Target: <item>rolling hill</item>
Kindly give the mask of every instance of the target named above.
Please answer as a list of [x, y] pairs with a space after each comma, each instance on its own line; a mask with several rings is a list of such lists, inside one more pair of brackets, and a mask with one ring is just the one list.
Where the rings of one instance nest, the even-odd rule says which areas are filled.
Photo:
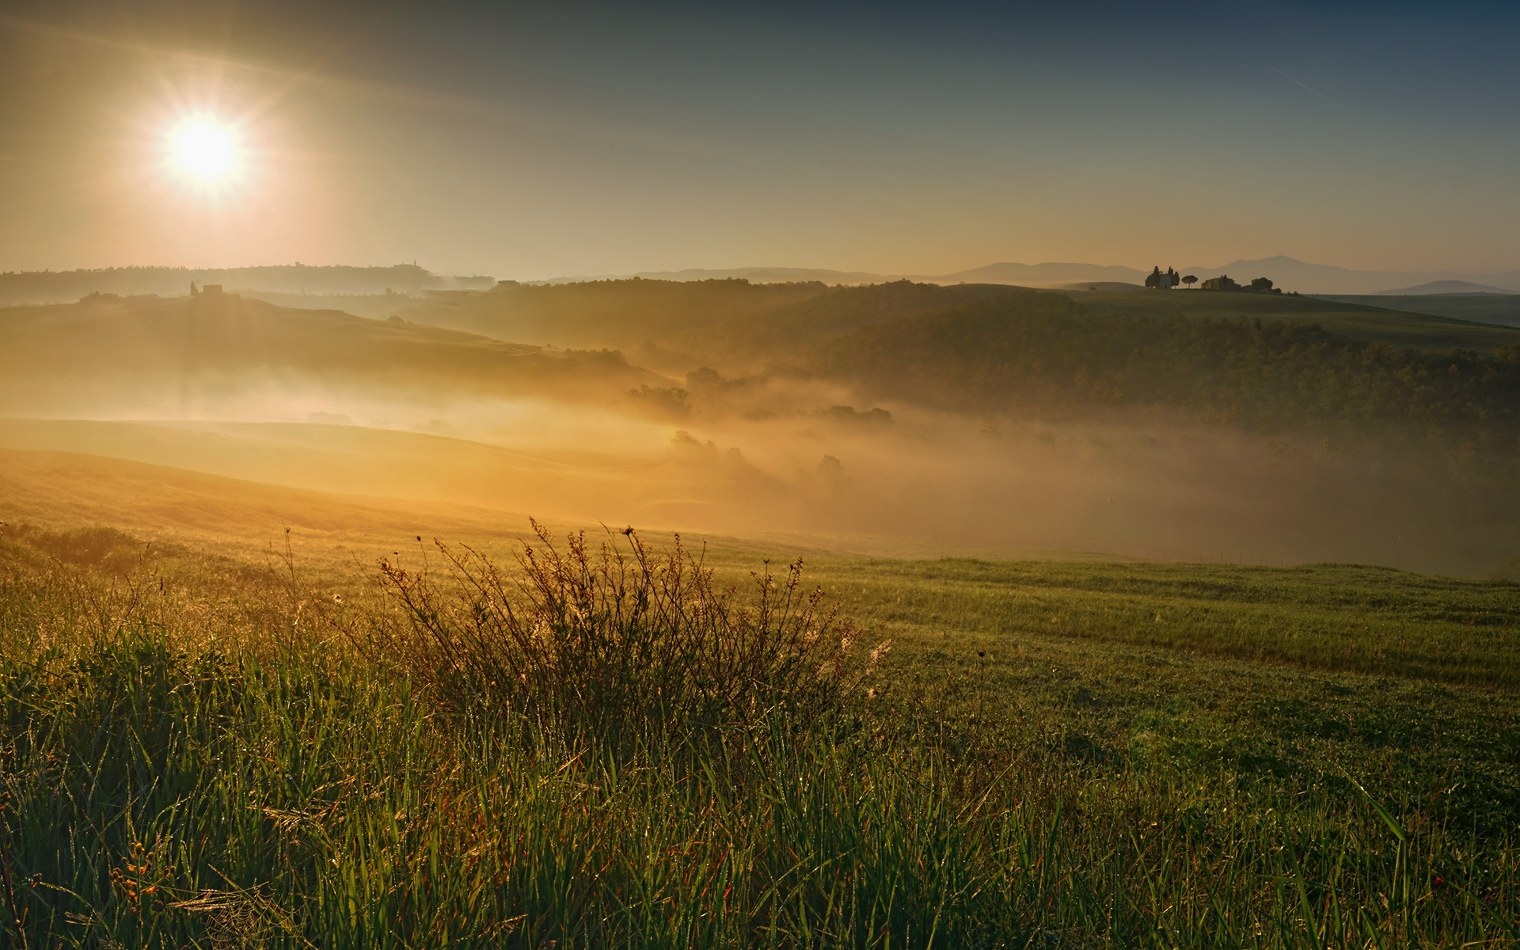
[[[219, 515], [219, 503], [253, 499], [272, 518], [298, 519], [315, 531], [334, 530], [351, 517], [360, 525], [371, 518], [355, 508], [415, 513], [406, 533], [429, 532], [434, 513], [447, 511], [454, 524], [467, 517], [476, 524], [507, 519], [520, 528], [528, 515], [590, 523], [633, 519], [646, 526], [703, 526], [707, 508], [731, 502], [740, 489], [754, 502], [766, 499], [764, 481], [731, 464], [697, 464], [668, 448], [668, 430], [650, 430], [647, 447], [535, 445], [513, 447], [421, 433], [364, 427], [290, 423], [0, 419], [0, 444], [13, 466], [0, 485], [5, 501], [0, 520], [16, 521], [55, 503], [78, 508], [74, 516], [108, 523], [155, 521], [186, 530]], [[143, 487], [106, 490], [108, 483], [85, 475], [78, 461], [44, 476], [48, 453], [97, 458], [96, 468], [130, 473], [139, 483], [163, 478], [164, 490]], [[344, 500], [339, 504], [269, 500], [286, 491], [322, 494]], [[762, 520], [726, 517], [726, 524], [761, 529]], [[174, 495], [193, 482], [197, 495], [177, 500]], [[32, 471], [37, 478], [22, 484], [21, 472]]]
[[96, 297], [74, 304], [0, 310], [0, 412], [25, 415], [145, 413], [150, 417], [203, 413], [257, 399], [264, 412], [304, 413], [352, 400], [331, 398], [335, 394], [419, 407], [460, 398], [547, 398], [604, 403], [622, 398], [632, 387], [663, 384], [663, 378], [631, 366], [617, 353], [555, 350], [494, 340], [454, 330], [356, 317], [336, 311], [293, 310], [229, 293], [170, 299]]
[[1416, 286], [1382, 291], [1377, 296], [1451, 295], [1460, 294], [1509, 294], [1513, 292], [1499, 288], [1462, 280], [1439, 280], [1424, 283]]
[[1387, 294], [1352, 296], [1327, 296], [1319, 298], [1326, 301], [1362, 307], [1368, 306], [1414, 314], [1433, 320], [1443, 318], [1504, 327], [1520, 328], [1520, 294], [1464, 293], [1450, 294], [1427, 293], [1404, 295]]
[[641, 363], [681, 374], [706, 363], [726, 370], [751, 369], [852, 328], [953, 307], [967, 300], [1008, 293], [1008, 287], [985, 285], [945, 287], [904, 281], [856, 287], [828, 287], [818, 283], [756, 284], [736, 279], [684, 282], [633, 279], [562, 285], [502, 284], [489, 292], [434, 295], [398, 311], [409, 322], [466, 330], [497, 339], [563, 347], [615, 347]]
[[[441, 503], [421, 509], [415, 500], [358, 497], [201, 472], [177, 465], [157, 464], [89, 452], [28, 449], [0, 447], [0, 496], [5, 499], [0, 519], [15, 524], [27, 522], [67, 527], [109, 525], [154, 541], [191, 541], [243, 553], [265, 550], [290, 528], [301, 537], [304, 557], [320, 553], [351, 564], [356, 551], [366, 559], [383, 554], [401, 539], [454, 533], [489, 534], [504, 516]], [[512, 520], [514, 527], [525, 522], [522, 516]]]
[[[1466, 428], [1468, 418], [1479, 418], [1506, 428], [1520, 426], [1520, 331], [1385, 311], [1347, 314], [1313, 298], [1141, 291], [1126, 295], [1069, 295], [1029, 292], [992, 297], [947, 310], [859, 328], [820, 347], [813, 366], [825, 376], [858, 380], [872, 399], [910, 400], [961, 410], [1079, 414], [1102, 407], [1167, 407], [1252, 426], [1360, 426], [1365, 423]], [[1509, 344], [1493, 358], [1452, 352], [1452, 338]], [[1223, 311], [1194, 309], [1189, 318], [1169, 307], [1175, 297]], [[1387, 345], [1406, 337], [1425, 342], [1425, 348]], [[1324, 316], [1334, 316], [1335, 332], [1325, 328]], [[1107, 306], [1087, 302], [1096, 296]]]
[[995, 283], [1029, 287], [1049, 287], [1069, 283], [1120, 282], [1127, 283], [1142, 283], [1148, 272], [1124, 266], [1097, 265], [1084, 263], [1056, 263], [1026, 264], [1005, 262], [992, 264], [954, 273], [921, 279], [943, 284], [962, 283]]
[[146, 295], [172, 296], [186, 293], [190, 285], [218, 284], [230, 291], [252, 290], [305, 295], [412, 293], [430, 289], [466, 288], [487, 289], [495, 283], [494, 278], [482, 276], [454, 277], [439, 276], [413, 264], [385, 266], [307, 266], [299, 264], [226, 268], [128, 267], [58, 271], [7, 272], [0, 275], [0, 305], [70, 302], [91, 294]]
[[[1166, 316], [1177, 315], [1192, 319], [1230, 320], [1244, 319], [1320, 326], [1335, 334], [1352, 339], [1431, 351], [1462, 349], [1490, 352], [1520, 343], [1520, 335], [1490, 320], [1403, 305], [1400, 298], [1376, 296], [1319, 296], [1280, 294], [1225, 293], [1195, 290], [1159, 292], [1132, 288], [1071, 293], [1086, 312], [1096, 315]], [[1437, 301], [1432, 297], [1419, 297], [1416, 301]], [[1473, 305], [1468, 312], [1476, 314], [1479, 308]]]

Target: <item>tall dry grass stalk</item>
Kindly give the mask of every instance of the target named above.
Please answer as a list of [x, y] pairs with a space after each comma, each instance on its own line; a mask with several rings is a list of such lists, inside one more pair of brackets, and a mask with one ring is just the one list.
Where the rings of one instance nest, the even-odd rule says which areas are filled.
[[685, 549], [678, 535], [669, 550], [655, 552], [630, 528], [591, 547], [583, 532], [570, 534], [561, 548], [535, 520], [534, 537], [516, 554], [516, 570], [504, 571], [474, 548], [436, 543], [445, 568], [413, 570], [382, 560], [379, 574], [396, 612], [360, 635], [361, 647], [424, 687], [448, 708], [461, 711], [486, 705], [512, 711], [542, 729], [576, 741], [596, 741], [624, 751], [648, 742], [691, 739], [751, 728], [777, 713], [816, 723], [838, 713], [861, 688], [882, 648], [864, 655], [856, 648], [857, 630], [824, 606], [822, 589], [804, 589], [800, 559], [779, 578], [768, 567], [753, 573], [750, 591], [720, 586], [700, 554]]

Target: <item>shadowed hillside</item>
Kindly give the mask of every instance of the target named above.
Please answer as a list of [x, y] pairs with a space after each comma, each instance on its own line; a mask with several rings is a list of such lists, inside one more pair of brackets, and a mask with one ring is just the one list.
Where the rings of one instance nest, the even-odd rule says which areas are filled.
[[165, 300], [93, 298], [77, 304], [0, 310], [0, 410], [11, 414], [162, 415], [228, 412], [296, 417], [358, 398], [422, 405], [461, 398], [544, 397], [572, 401], [615, 401], [635, 386], [662, 382], [661, 378], [628, 365], [618, 353], [606, 351], [549, 351], [537, 346], [512, 344], [445, 329], [363, 319], [334, 311], [291, 310], [228, 293]]
[[831, 288], [815, 283], [761, 285], [738, 279], [680, 282], [635, 279], [560, 285], [501, 284], [489, 293], [436, 294], [396, 310], [409, 321], [471, 331], [504, 340], [561, 346], [609, 346], [628, 352], [635, 359], [683, 372], [703, 363], [726, 369], [753, 369], [779, 357], [793, 355], [818, 342], [865, 325], [878, 324], [953, 307], [968, 300], [1008, 293], [1010, 288], [991, 286], [944, 287], [900, 281], [882, 285]]
[[741, 280], [719, 280], [683, 283], [634, 279], [557, 285], [529, 285], [506, 282], [487, 293], [436, 294], [396, 311], [408, 321], [470, 331], [503, 340], [560, 346], [596, 346], [673, 348], [702, 333], [723, 335], [730, 324], [747, 321], [780, 308], [828, 293], [823, 284], [754, 284]]
[[1505, 327], [1520, 327], [1520, 295], [1509, 293], [1463, 293], [1380, 294], [1376, 295], [1323, 297], [1324, 300], [1362, 306], [1370, 306], [1422, 315], [1428, 317], [1453, 319]]
[[412, 264], [381, 267], [287, 265], [226, 268], [128, 267], [0, 274], [0, 304], [49, 303], [71, 301], [90, 294], [147, 295], [173, 296], [185, 293], [190, 285], [221, 284], [228, 290], [257, 290], [274, 293], [309, 294], [356, 294], [411, 293], [431, 289], [464, 288], [489, 289], [495, 281], [489, 277], [443, 277]]
[[871, 398], [897, 398], [950, 409], [1005, 413], [1071, 413], [1106, 408], [1177, 409], [1202, 417], [1264, 429], [1363, 429], [1380, 426], [1438, 428], [1453, 432], [1520, 432], [1520, 333], [1489, 327], [1510, 344], [1492, 355], [1399, 348], [1329, 331], [1316, 324], [1290, 320], [1184, 318], [1136, 315], [1076, 304], [1064, 295], [1030, 292], [1006, 295], [944, 312], [873, 325], [836, 338], [820, 349], [812, 368], [821, 375], [860, 381]]
[[[1485, 319], [1475, 313], [1403, 306], [1397, 298], [1378, 296], [1335, 297], [1329, 296], [1268, 295], [1192, 290], [1161, 292], [1138, 289], [1072, 293], [1072, 297], [1090, 314], [1170, 317], [1176, 315], [1198, 319], [1255, 319], [1320, 327], [1355, 340], [1430, 350], [1464, 349], [1490, 351], [1520, 343], [1520, 334], [1492, 324], [1504, 322]], [[1431, 301], [1430, 297], [1419, 297], [1417, 301]]]

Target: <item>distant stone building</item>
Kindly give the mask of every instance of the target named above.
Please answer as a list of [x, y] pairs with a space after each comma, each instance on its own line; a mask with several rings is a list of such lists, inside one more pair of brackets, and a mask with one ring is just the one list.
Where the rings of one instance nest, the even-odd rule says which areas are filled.
[[1243, 286], [1234, 281], [1226, 275], [1204, 280], [1200, 285], [1202, 289], [1207, 290], [1281, 294], [1282, 290], [1274, 288], [1272, 279], [1259, 277], [1252, 280], [1249, 285]]

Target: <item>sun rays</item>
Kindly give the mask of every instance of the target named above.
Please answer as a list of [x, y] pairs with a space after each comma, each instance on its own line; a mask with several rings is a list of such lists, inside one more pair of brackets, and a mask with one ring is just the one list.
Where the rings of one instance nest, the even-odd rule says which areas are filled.
[[241, 138], [235, 127], [212, 116], [193, 116], [182, 120], [170, 130], [167, 141], [168, 157], [174, 168], [183, 175], [203, 185], [213, 185], [223, 182], [238, 171], [244, 160]]

